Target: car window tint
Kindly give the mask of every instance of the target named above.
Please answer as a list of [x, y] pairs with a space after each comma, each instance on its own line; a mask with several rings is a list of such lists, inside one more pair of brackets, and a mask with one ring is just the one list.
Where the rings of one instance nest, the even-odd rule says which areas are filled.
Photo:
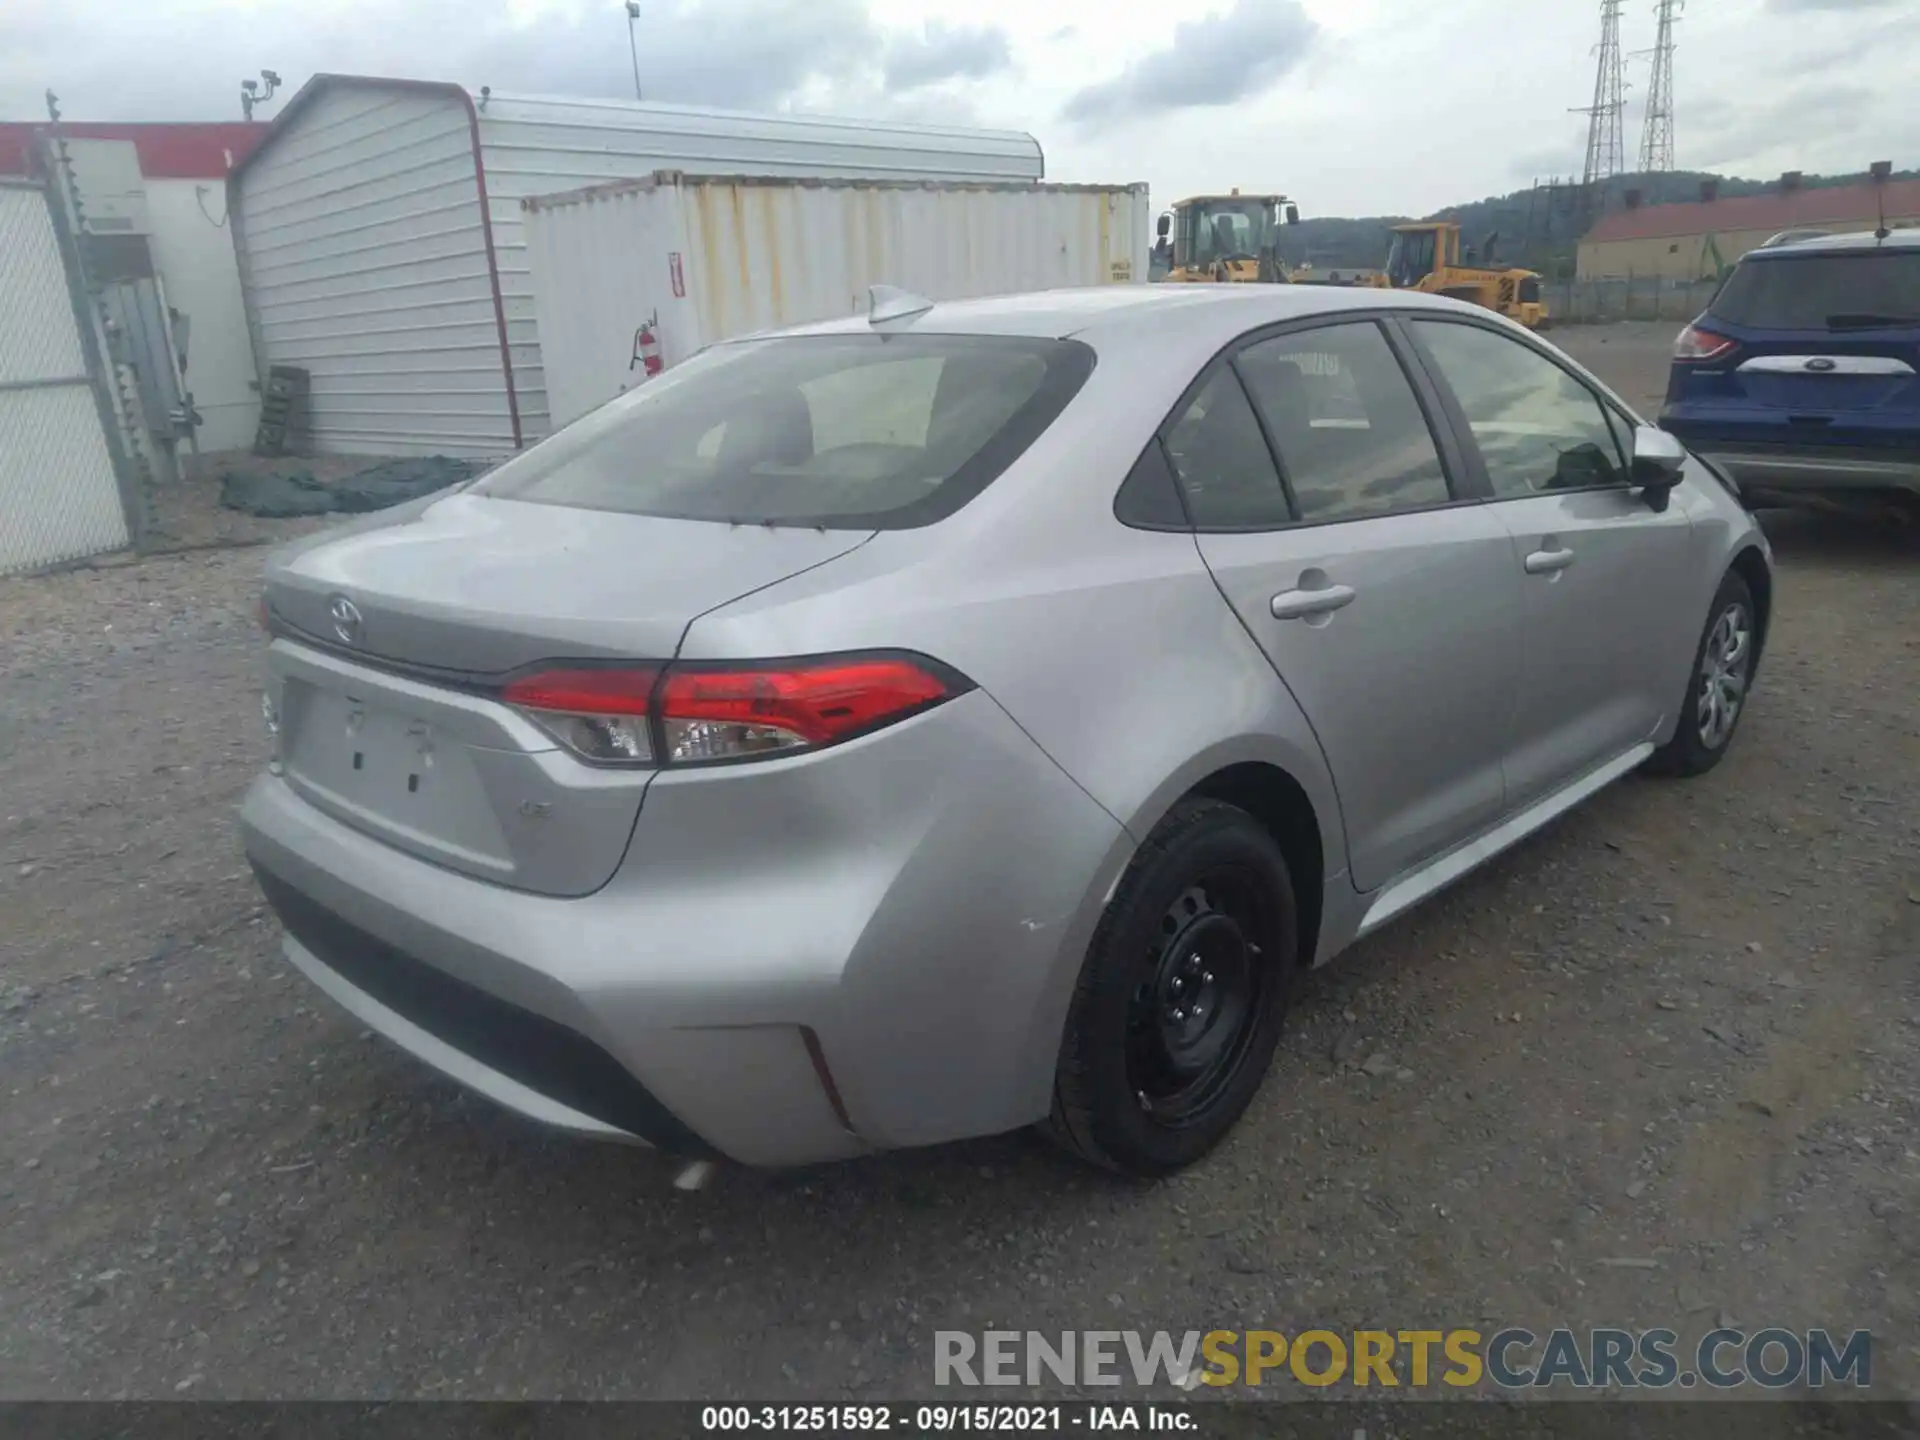
[[1144, 529], [1188, 529], [1189, 523], [1164, 448], [1157, 437], [1149, 442], [1116, 496], [1115, 515], [1123, 524]]
[[1863, 330], [1920, 324], [1920, 249], [1904, 248], [1797, 256], [1778, 255], [1742, 261], [1711, 303], [1708, 314], [1734, 325], [1812, 331]]
[[1456, 395], [1487, 468], [1494, 496], [1504, 498], [1625, 483], [1627, 478], [1614, 433], [1597, 397], [1571, 374], [1523, 343], [1478, 326], [1417, 320], [1413, 323], [1444, 379]]
[[933, 522], [951, 513], [1003, 471], [1060, 414], [1092, 369], [1093, 353], [1075, 342], [1015, 337], [853, 334], [751, 341], [717, 346], [618, 398], [493, 471], [471, 493], [524, 501], [677, 519], [850, 528], [897, 528]]
[[[799, 385], [810, 412], [815, 452], [824, 453], [852, 445], [881, 445], [925, 448], [936, 389], [945, 362], [941, 357], [925, 356], [837, 370]], [[1009, 367], [1009, 377], [1025, 384], [1029, 394], [1042, 362], [1025, 356], [1021, 364], [1033, 367], [1023, 378], [1016, 367]], [[1005, 412], [1018, 408], [1022, 395]]]
[[1273, 458], [1243, 389], [1230, 367], [1222, 367], [1166, 433], [1166, 450], [1185, 493], [1195, 525], [1202, 528], [1260, 528], [1290, 524], [1293, 518]]
[[1379, 327], [1369, 323], [1342, 325], [1262, 342], [1240, 353], [1236, 361], [1278, 451], [1302, 521], [1324, 521], [1357, 518], [1446, 503], [1451, 497], [1436, 444], [1407, 378]]

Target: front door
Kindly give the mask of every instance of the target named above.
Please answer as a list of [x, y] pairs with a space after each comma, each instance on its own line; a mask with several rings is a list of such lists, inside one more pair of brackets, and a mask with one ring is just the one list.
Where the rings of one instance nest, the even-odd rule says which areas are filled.
[[1691, 573], [1692, 533], [1685, 507], [1677, 502], [1658, 513], [1629, 484], [1627, 425], [1582, 380], [1540, 350], [1493, 329], [1470, 323], [1420, 320], [1409, 324], [1441, 381], [1456, 397], [1493, 498], [1488, 510], [1511, 535], [1513, 570], [1522, 588], [1523, 644], [1517, 703], [1506, 770], [1509, 805], [1521, 808], [1656, 735], [1684, 697], [1685, 675], [1662, 658], [1679, 650], [1668, 638], [1681, 636], [1689, 651], [1701, 617], [1690, 612], [1698, 578]]
[[1166, 432], [1166, 445], [1195, 520], [1201, 552], [1228, 600], [1314, 728], [1338, 789], [1355, 887], [1374, 890], [1494, 823], [1504, 808], [1502, 756], [1512, 714], [1520, 588], [1506, 530], [1480, 505], [1457, 503], [1424, 411], [1381, 327], [1367, 322], [1335, 325], [1264, 340], [1240, 350]]

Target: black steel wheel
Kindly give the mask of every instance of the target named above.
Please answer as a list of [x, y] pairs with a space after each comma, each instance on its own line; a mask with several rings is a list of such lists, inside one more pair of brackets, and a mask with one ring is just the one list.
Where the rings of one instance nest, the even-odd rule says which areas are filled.
[[1200, 877], [1173, 902], [1160, 922], [1159, 933], [1142, 958], [1144, 974], [1128, 1010], [1127, 1074], [1141, 1108], [1164, 1124], [1183, 1125], [1204, 1111], [1230, 1081], [1252, 1037], [1266, 979], [1258, 936], [1272, 930], [1272, 897], [1259, 893], [1259, 875], [1224, 867]]
[[1057, 1140], [1098, 1165], [1145, 1177], [1169, 1173], [1197, 1160], [1222, 1139], [1250, 1103], [1269, 1067], [1298, 965], [1296, 909], [1290, 873], [1278, 844], [1252, 816], [1220, 801], [1184, 800], [1146, 842], [1120, 886], [1088, 953], [1063, 1040], [1050, 1130]]

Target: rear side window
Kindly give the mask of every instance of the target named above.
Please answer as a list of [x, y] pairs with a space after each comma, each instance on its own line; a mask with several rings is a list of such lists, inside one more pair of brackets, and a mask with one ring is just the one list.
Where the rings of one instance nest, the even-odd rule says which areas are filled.
[[832, 528], [905, 528], [934, 522], [957, 510], [1007, 468], [1057, 417], [1093, 369], [1093, 352], [1077, 342], [1019, 337], [850, 335], [784, 338], [716, 347], [603, 407], [493, 472], [471, 492], [507, 499], [666, 518]]
[[1747, 327], [1816, 331], [1920, 325], [1920, 247], [1853, 253], [1748, 259], [1739, 265], [1709, 307], [1709, 314], [1730, 324]]
[[1273, 528], [1290, 524], [1293, 518], [1281, 479], [1246, 393], [1231, 366], [1222, 366], [1165, 434], [1166, 451], [1182, 487], [1195, 525], [1200, 528], [1235, 530]]
[[1433, 436], [1403, 370], [1379, 328], [1371, 323], [1341, 325], [1254, 344], [1235, 360], [1275, 443], [1302, 520], [1322, 522], [1362, 518], [1447, 503], [1452, 498]]

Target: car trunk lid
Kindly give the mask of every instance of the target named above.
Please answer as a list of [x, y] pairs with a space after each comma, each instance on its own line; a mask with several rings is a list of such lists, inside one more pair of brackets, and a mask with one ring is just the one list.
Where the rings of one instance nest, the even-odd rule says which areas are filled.
[[742, 526], [608, 513], [460, 495], [401, 518], [291, 553], [268, 571], [268, 601], [277, 632], [270, 665], [282, 774], [307, 800], [345, 824], [435, 863], [519, 888], [560, 895], [588, 894], [609, 879], [624, 853], [651, 771], [586, 764], [494, 694], [505, 675], [539, 662], [563, 659], [669, 661], [695, 616], [859, 547], [872, 532]]

